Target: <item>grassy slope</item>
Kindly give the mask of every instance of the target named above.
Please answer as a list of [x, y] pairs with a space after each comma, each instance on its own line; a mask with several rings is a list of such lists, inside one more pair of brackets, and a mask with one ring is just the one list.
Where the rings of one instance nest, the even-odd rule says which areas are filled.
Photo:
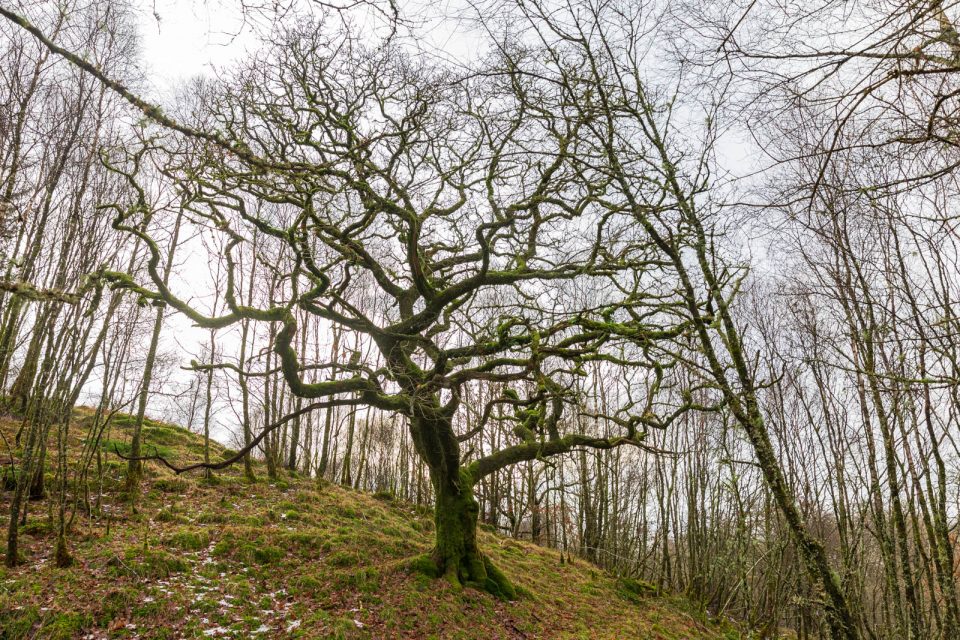
[[[136, 513], [113, 492], [106, 495], [103, 518], [78, 518], [70, 540], [77, 564], [69, 569], [55, 569], [51, 559], [53, 540], [47, 530], [49, 503], [31, 503], [32, 517], [21, 538], [27, 562], [15, 570], [0, 568], [0, 638], [465, 638], [595, 638], [706, 639], [739, 638], [739, 634], [704, 621], [678, 598], [637, 596], [627, 585], [586, 563], [564, 564], [554, 551], [484, 532], [482, 546], [524, 593], [517, 602], [503, 602], [469, 588], [460, 592], [409, 569], [410, 559], [429, 550], [432, 540], [432, 517], [426, 510], [396, 501], [301, 479], [274, 484], [241, 482], [238, 469], [218, 473], [214, 484], [195, 477], [178, 478], [151, 464]], [[181, 429], [153, 423], [146, 440], [182, 460], [195, 460], [202, 450], [196, 437]], [[4, 528], [9, 507], [10, 492], [0, 492]], [[0, 418], [0, 428], [11, 441], [15, 423]], [[129, 433], [117, 426], [110, 439], [122, 445]], [[122, 465], [114, 461], [108, 469], [117, 481]]]

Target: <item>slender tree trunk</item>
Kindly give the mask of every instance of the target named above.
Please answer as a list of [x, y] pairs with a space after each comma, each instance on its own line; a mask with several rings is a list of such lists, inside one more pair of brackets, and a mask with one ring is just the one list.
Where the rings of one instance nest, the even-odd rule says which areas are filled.
[[[143, 430], [143, 419], [147, 412], [147, 401], [150, 396], [150, 384], [153, 380], [153, 367], [157, 359], [157, 347], [160, 343], [160, 332], [163, 328], [163, 320], [164, 304], [159, 304], [153, 322], [153, 331], [150, 335], [150, 345], [147, 350], [147, 360], [143, 367], [143, 381], [140, 387], [140, 396], [137, 400], [137, 414], [133, 424], [133, 434], [130, 439], [130, 457], [134, 459], [127, 461], [127, 492], [133, 500], [143, 474], [143, 462], [135, 459], [141, 455], [141, 445], [140, 441]], [[163, 268], [163, 281], [165, 285], [170, 279], [170, 273], [173, 269], [173, 256], [177, 249], [177, 244], [180, 234], [180, 224], [183, 220], [183, 211], [177, 213], [177, 218], [173, 225], [173, 232], [167, 252], [167, 262]]]
[[[249, 448], [252, 440], [252, 433], [250, 409], [250, 398], [249, 387], [245, 376], [241, 374], [238, 378], [241, 394], [244, 448]], [[242, 323], [239, 362], [240, 369], [245, 371], [246, 363], [246, 353], [249, 330], [249, 320]], [[251, 455], [249, 452], [243, 456], [244, 474], [245, 479], [250, 482], [256, 482], [256, 477], [253, 471]]]
[[[325, 418], [320, 460], [317, 473], [319, 478], [325, 477], [329, 465], [332, 429], [333, 423], [336, 413], [336, 408], [328, 408], [325, 414]], [[334, 328], [332, 332], [332, 342], [330, 355], [331, 367], [330, 380], [336, 375], [337, 371], [341, 333], [338, 329]]]
[[[212, 408], [213, 369], [208, 369], [206, 373], [205, 390], [205, 400], [203, 424], [204, 444], [204, 462], [209, 464], [210, 460], [210, 427]], [[211, 332], [210, 340], [210, 352], [212, 361], [215, 347], [215, 341], [214, 332]], [[208, 479], [212, 476], [211, 470], [207, 469], [205, 474]]]
[[[131, 458], [138, 458], [141, 454], [141, 435], [150, 389], [158, 345], [163, 323], [164, 307], [159, 305], [156, 312], [145, 364], [131, 441], [130, 454]], [[135, 459], [130, 459], [127, 466], [126, 487], [132, 499], [139, 485], [143, 471], [143, 461]]]
[[351, 409], [348, 419], [348, 429], [346, 445], [343, 461], [343, 466], [341, 476], [341, 483], [345, 486], [352, 486], [352, 459], [355, 435], [357, 409]]
[[44, 312], [39, 315], [34, 325], [32, 335], [20, 370], [11, 387], [10, 394], [10, 405], [14, 411], [21, 415], [25, 414], [41, 357], [41, 352], [47, 324], [47, 314]]

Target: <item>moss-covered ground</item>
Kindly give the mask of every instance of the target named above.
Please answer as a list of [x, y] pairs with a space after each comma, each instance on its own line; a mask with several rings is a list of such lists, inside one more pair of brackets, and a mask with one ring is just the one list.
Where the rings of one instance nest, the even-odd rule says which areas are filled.
[[[642, 583], [618, 579], [583, 561], [566, 563], [556, 551], [483, 532], [481, 546], [519, 589], [518, 600], [507, 602], [470, 588], [459, 590], [416, 570], [416, 559], [432, 547], [433, 519], [429, 509], [397, 501], [384, 494], [370, 495], [307, 479], [246, 483], [239, 468], [218, 472], [211, 481], [198, 474], [180, 478], [150, 462], [136, 505], [120, 492], [122, 464], [110, 455], [104, 501], [94, 516], [78, 515], [69, 536], [74, 565], [64, 570], [54, 567], [50, 500], [31, 502], [29, 523], [20, 531], [24, 564], [14, 569], [0, 568], [0, 638], [449, 638], [453, 639], [546, 638], [734, 639], [742, 636], [729, 625], [707, 620], [679, 597], [652, 594]], [[144, 441], [185, 463], [203, 454], [200, 439], [181, 428], [151, 422]], [[125, 446], [129, 423], [122, 420], [111, 431], [108, 448]], [[16, 421], [0, 418], [0, 427], [11, 443]], [[4, 528], [9, 510], [10, 491], [0, 492]], [[81, 410], [73, 438], [82, 439], [84, 414]]]

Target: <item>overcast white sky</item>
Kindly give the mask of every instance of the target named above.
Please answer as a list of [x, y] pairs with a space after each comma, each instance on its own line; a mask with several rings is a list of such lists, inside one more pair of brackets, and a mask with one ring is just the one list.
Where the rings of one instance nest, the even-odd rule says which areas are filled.
[[[213, 74], [217, 69], [243, 58], [245, 53], [256, 48], [258, 40], [245, 20], [240, 0], [138, 0], [145, 68], [152, 85], [166, 94], [181, 81], [199, 74]], [[466, 30], [457, 28], [458, 21], [447, 19], [463, 10], [467, 4], [459, 0], [402, 0], [398, 5], [411, 16], [416, 16], [418, 36], [426, 47], [464, 58], [476, 57], [478, 39], [467, 34]], [[373, 9], [350, 11], [350, 20], [363, 21], [366, 14], [374, 14]]]
[[219, 2], [200, 2], [196, 0], [141, 0], [141, 31], [144, 65], [152, 85], [166, 94], [182, 80], [200, 74], [213, 74], [218, 66], [226, 65], [239, 58], [254, 44], [249, 29], [245, 29], [240, 13]]

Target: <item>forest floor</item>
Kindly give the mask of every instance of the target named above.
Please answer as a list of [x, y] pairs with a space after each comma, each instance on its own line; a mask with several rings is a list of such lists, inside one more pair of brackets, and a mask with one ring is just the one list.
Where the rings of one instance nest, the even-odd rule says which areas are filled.
[[[211, 481], [194, 474], [179, 477], [151, 462], [135, 508], [119, 491], [123, 465], [114, 454], [105, 455], [106, 489], [97, 517], [77, 516], [68, 537], [75, 564], [63, 570], [53, 566], [52, 499], [31, 502], [28, 523], [20, 529], [23, 563], [15, 569], [0, 568], [0, 638], [14, 640], [24, 638], [469, 638], [628, 638], [667, 640], [742, 638], [731, 625], [708, 620], [680, 597], [654, 595], [641, 583], [616, 578], [582, 560], [563, 562], [559, 552], [483, 531], [481, 546], [519, 588], [520, 598], [510, 603], [468, 588], [461, 590], [412, 570], [410, 561], [431, 548], [433, 522], [430, 510], [393, 499], [387, 494], [371, 495], [308, 479], [244, 482], [240, 467], [217, 472]], [[145, 431], [146, 444], [182, 462], [198, 460], [202, 439], [178, 427], [151, 422]], [[125, 446], [130, 420], [120, 420], [108, 437], [107, 449]], [[80, 411], [70, 449], [79, 450], [89, 412]], [[12, 445], [18, 422], [0, 417], [0, 431]], [[4, 532], [12, 493], [3, 489], [0, 494]], [[0, 438], [0, 463], [9, 455]]]

